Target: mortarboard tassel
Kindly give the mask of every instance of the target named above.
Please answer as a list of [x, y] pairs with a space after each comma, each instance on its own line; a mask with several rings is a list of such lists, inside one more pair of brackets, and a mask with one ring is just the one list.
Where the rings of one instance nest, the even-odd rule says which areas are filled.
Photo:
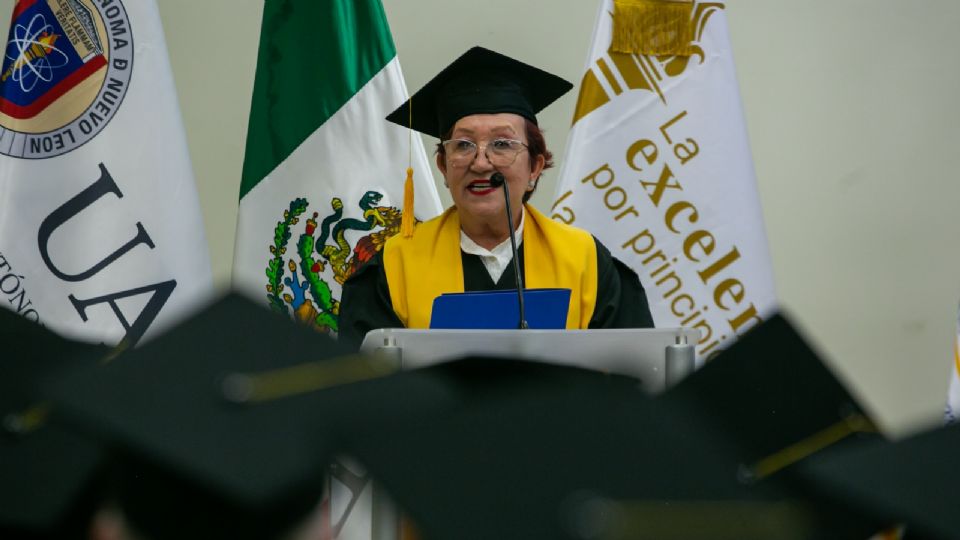
[[692, 55], [693, 21], [691, 17], [694, 4], [691, 0], [614, 0], [613, 33], [610, 51], [629, 54], [686, 56]]
[[404, 238], [412, 237], [414, 229], [415, 218], [414, 213], [414, 196], [413, 173], [413, 168], [409, 166], [406, 170], [406, 178], [404, 186], [404, 196], [401, 223], [401, 233]]
[[408, 99], [408, 166], [406, 170], [406, 178], [404, 186], [404, 196], [400, 232], [403, 238], [409, 238], [413, 236], [415, 222], [414, 205], [414, 188], [413, 179], [412, 156], [413, 151], [412, 146], [413, 129], [412, 128], [412, 95]]

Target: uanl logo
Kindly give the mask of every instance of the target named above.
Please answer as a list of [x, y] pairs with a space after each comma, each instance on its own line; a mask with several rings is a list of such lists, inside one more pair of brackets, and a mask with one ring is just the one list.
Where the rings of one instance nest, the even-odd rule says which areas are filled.
[[580, 93], [574, 115], [573, 124], [591, 112], [603, 106], [614, 98], [628, 90], [643, 90], [654, 93], [665, 105], [666, 101], [662, 88], [665, 81], [679, 76], [687, 70], [695, 58], [697, 64], [702, 64], [706, 58], [701, 42], [711, 15], [724, 8], [724, 4], [717, 2], [698, 2], [692, 12], [690, 22], [693, 39], [691, 56], [682, 55], [657, 56], [623, 53], [608, 51], [606, 55], [598, 59], [585, 74], [582, 80]]
[[129, 20], [121, 0], [19, 0], [15, 6], [0, 76], [0, 154], [29, 159], [48, 158], [70, 152], [95, 137], [115, 115], [129, 86], [133, 64], [133, 41]]
[[[340, 285], [362, 265], [382, 249], [387, 239], [400, 231], [401, 212], [397, 207], [379, 206], [383, 194], [368, 190], [357, 204], [361, 218], [344, 217], [344, 204], [340, 198], [333, 198], [330, 203], [330, 213], [321, 218], [318, 212], [307, 214], [309, 202], [303, 197], [293, 200], [274, 229], [274, 241], [269, 247], [271, 257], [265, 272], [268, 279], [266, 286], [267, 296], [273, 310], [290, 315], [292, 310], [293, 319], [324, 332], [339, 332], [339, 299], [335, 298], [329, 279]], [[300, 233], [294, 247], [287, 246], [296, 229]], [[359, 237], [352, 245], [349, 239]]]

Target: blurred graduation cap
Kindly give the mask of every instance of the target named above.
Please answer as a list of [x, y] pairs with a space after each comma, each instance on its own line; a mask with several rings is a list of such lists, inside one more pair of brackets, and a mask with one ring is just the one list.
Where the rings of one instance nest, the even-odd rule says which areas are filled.
[[479, 399], [494, 399], [527, 387], [565, 386], [574, 380], [568, 368], [537, 368], [512, 362], [491, 370], [492, 363], [466, 363], [389, 376], [391, 364], [356, 355], [340, 356], [346, 349], [326, 336], [303, 328], [232, 295], [166, 334], [97, 370], [76, 370], [47, 387], [50, 394], [61, 404], [69, 420], [121, 450], [116, 482], [119, 505], [134, 528], [154, 538], [269, 538], [299, 522], [319, 501], [327, 468], [342, 432], [376, 431], [439, 411], [454, 411]]
[[[816, 435], [848, 414], [849, 397], [783, 318], [774, 317], [710, 364], [726, 367], [705, 369], [660, 398], [647, 399], [635, 381], [590, 372], [570, 373], [564, 384], [519, 383], [516, 375], [494, 375], [506, 365], [477, 360], [468, 361], [469, 371], [486, 372], [489, 380], [513, 381], [511, 391], [479, 392], [454, 410], [433, 411], [374, 432], [358, 430], [345, 441], [344, 451], [360, 461], [413, 519], [424, 539], [468, 538], [792, 538], [865, 538], [881, 528], [871, 519], [822, 498], [774, 470], [758, 467], [765, 459]], [[807, 380], [785, 396], [776, 392], [779, 380], [792, 374], [808, 374]], [[553, 368], [513, 361], [510, 370], [523, 366], [532, 382], [538, 378], [537, 370]], [[838, 398], [815, 420], [798, 413], [805, 402], [809, 415], [821, 414], [815, 402]], [[750, 393], [742, 400], [726, 395], [741, 388]], [[709, 395], [701, 398], [695, 390], [725, 386]], [[746, 424], [729, 428], [739, 413]], [[778, 375], [786, 362], [800, 364]], [[760, 345], [777, 343], [771, 350]]]
[[960, 467], [956, 464], [960, 445], [960, 425], [951, 425], [925, 432], [897, 442], [874, 441], [860, 446], [817, 457], [804, 467], [807, 473], [822, 490], [824, 496], [846, 502], [890, 525], [905, 524], [907, 539], [936, 539], [943, 540], [960, 538], [960, 514], [957, 510], [957, 495], [960, 491]]
[[0, 342], [2, 349], [0, 364], [0, 479], [0, 538], [60, 538], [75, 537], [84, 532], [99, 499], [97, 477], [104, 458], [99, 444], [57, 422], [54, 407], [41, 398], [39, 389], [43, 381], [66, 369], [82, 365], [91, 366], [109, 353], [107, 347], [68, 340], [10, 311], [0, 308]]
[[[118, 453], [115, 486], [118, 503], [132, 526], [151, 538], [269, 538], [294, 525], [319, 504], [328, 452], [321, 419], [336, 412], [313, 408], [296, 399], [301, 390], [370, 376], [371, 372], [362, 362], [338, 363], [330, 359], [347, 351], [333, 339], [268, 311], [237, 295], [229, 295], [169, 332], [101, 368], [78, 370], [49, 385], [48, 392], [61, 406], [67, 419], [110, 444]], [[267, 370], [275, 374], [262, 380], [255, 375]]]
[[865, 440], [882, 438], [871, 417], [786, 317], [777, 313], [741, 338], [726, 350], [662, 396], [661, 400], [670, 407], [703, 417], [741, 442], [750, 465], [747, 474], [764, 477], [786, 470], [791, 465], [814, 453]]
[[572, 84], [558, 76], [483, 47], [475, 46], [459, 57], [428, 82], [407, 101], [386, 118], [390, 121], [440, 139], [462, 117], [474, 114], [505, 113], [517, 114], [537, 123], [535, 115], [572, 88]]

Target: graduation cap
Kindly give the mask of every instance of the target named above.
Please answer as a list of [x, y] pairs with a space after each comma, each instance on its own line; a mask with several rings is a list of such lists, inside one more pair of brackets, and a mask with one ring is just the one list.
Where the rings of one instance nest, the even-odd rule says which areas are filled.
[[312, 389], [372, 375], [367, 365], [354, 358], [348, 362], [332, 359], [348, 351], [331, 337], [297, 324], [236, 295], [224, 298], [167, 333], [96, 370], [77, 370], [48, 385], [48, 393], [61, 405], [67, 420], [110, 444], [117, 452], [115, 475], [116, 498], [129, 523], [150, 538], [270, 538], [298, 523], [320, 502], [325, 468], [329, 455], [322, 419], [337, 412], [314, 408], [296, 398]]
[[107, 347], [68, 340], [8, 310], [0, 309], [0, 342], [2, 349], [0, 364], [0, 479], [0, 538], [56, 538], [77, 537], [87, 529], [91, 515], [100, 501], [98, 479], [104, 453], [96, 442], [57, 422], [55, 407], [41, 398], [39, 388], [43, 381], [66, 369], [80, 365], [92, 365], [109, 353]]
[[951, 425], [921, 433], [897, 442], [874, 441], [814, 458], [804, 468], [815, 484], [819, 485], [824, 495], [852, 505], [892, 526], [903, 523], [906, 527], [906, 539], [960, 539], [960, 515], [957, 511], [957, 495], [960, 491], [960, 469], [957, 465], [957, 457], [960, 446], [960, 425]]
[[[567, 373], [562, 384], [539, 383], [537, 370], [557, 368], [514, 361], [498, 364], [473, 360], [469, 371], [490, 370], [484, 390], [455, 409], [432, 411], [374, 432], [358, 430], [345, 440], [344, 451], [360, 461], [410, 516], [425, 539], [468, 538], [825, 538], [865, 538], [881, 528], [874, 520], [830, 502], [779, 472], [756, 467], [766, 452], [776, 451], [809, 435], [807, 422], [791, 426], [796, 417], [782, 416], [773, 441], [762, 442], [766, 434], [754, 432], [778, 421], [732, 430], [723, 415], [711, 414], [707, 408], [723, 408], [723, 402], [693, 401], [690, 393], [647, 399], [635, 381], [585, 371]], [[786, 348], [798, 345], [788, 324], [779, 317], [755, 330], [760, 338], [777, 340], [782, 348], [763, 353], [782, 354], [802, 364], [810, 364], [809, 348], [786, 354]], [[758, 380], [782, 367], [779, 363], [755, 364], [731, 359], [731, 370], [707, 374], [708, 387], [753, 379], [741, 370], [759, 368]], [[803, 388], [791, 399], [798, 404], [822, 399], [816, 388]], [[755, 351], [748, 341], [747, 349], [727, 354], [732, 358], [749, 358]], [[524, 366], [525, 375], [502, 372], [504, 366]], [[770, 409], [759, 391], [756, 410]], [[747, 421], [764, 416], [745, 407]], [[697, 387], [696, 372], [686, 383], [688, 391]]]
[[325, 336], [305, 329], [265, 311], [239, 297], [228, 297], [170, 332], [97, 370], [78, 370], [47, 386], [50, 394], [61, 404], [70, 421], [119, 448], [114, 485], [119, 505], [135, 529], [155, 538], [267, 538], [296, 524], [319, 502], [326, 474], [341, 433], [383, 430], [429, 413], [456, 410], [477, 399], [489, 399], [527, 384], [563, 386], [571, 380], [566, 367], [523, 377], [532, 368], [514, 363], [493, 373], [468, 362], [422, 372], [387, 375], [391, 368], [386, 363], [355, 355], [341, 356], [345, 348]]
[[459, 119], [472, 114], [513, 113], [537, 123], [535, 115], [571, 89], [573, 84], [555, 75], [486, 48], [475, 46], [455, 60], [427, 83], [408, 100], [386, 118], [390, 121], [440, 139]]
[[704, 417], [743, 443], [750, 466], [746, 473], [763, 477], [786, 470], [791, 465], [815, 453], [867, 439], [883, 438], [870, 415], [807, 342], [791, 322], [783, 314], [775, 314], [661, 397], [667, 405]]
[[[486, 48], [475, 46], [451, 63], [387, 117], [389, 121], [437, 138], [442, 138], [460, 118], [474, 114], [513, 113], [537, 123], [536, 114], [552, 103], [572, 88], [572, 84], [555, 75]], [[412, 170], [408, 167], [401, 234], [408, 237], [413, 232], [413, 195]]]

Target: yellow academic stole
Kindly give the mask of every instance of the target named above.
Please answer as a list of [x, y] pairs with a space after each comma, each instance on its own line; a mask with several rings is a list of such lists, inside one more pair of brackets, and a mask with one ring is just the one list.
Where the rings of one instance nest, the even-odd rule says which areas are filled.
[[[442, 293], [464, 292], [464, 281], [460, 245], [460, 221], [455, 208], [451, 208], [439, 217], [418, 225], [412, 237], [394, 236], [385, 244], [383, 257], [385, 270], [394, 311], [406, 328], [429, 328], [433, 300]], [[529, 288], [570, 288], [571, 294], [566, 325], [567, 329], [586, 329], [594, 313], [597, 291], [597, 267], [596, 246], [592, 237], [585, 231], [551, 220], [529, 205], [525, 205], [526, 212], [523, 236], [525, 286]]]

